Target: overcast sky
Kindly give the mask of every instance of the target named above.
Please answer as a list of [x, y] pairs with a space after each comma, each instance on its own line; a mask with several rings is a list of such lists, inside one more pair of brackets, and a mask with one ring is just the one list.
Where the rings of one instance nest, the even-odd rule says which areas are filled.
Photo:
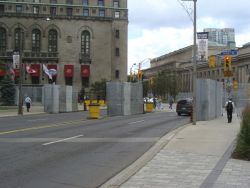
[[[128, 0], [129, 19], [128, 36], [128, 69], [131, 69], [132, 64], [137, 63], [147, 58], [153, 58], [179, 49], [193, 44], [193, 24], [185, 9], [180, 5], [179, 0]], [[240, 47], [244, 44], [250, 41], [250, 0], [197, 0], [197, 32], [201, 32], [205, 28], [235, 28], [235, 34], [236, 46]], [[183, 3], [187, 8], [193, 11], [193, 1]], [[150, 63], [146, 60], [144, 62], [144, 67]]]

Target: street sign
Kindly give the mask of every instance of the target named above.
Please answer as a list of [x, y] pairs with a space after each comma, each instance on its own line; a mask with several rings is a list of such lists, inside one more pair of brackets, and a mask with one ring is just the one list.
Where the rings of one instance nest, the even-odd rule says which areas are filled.
[[237, 55], [238, 53], [238, 51], [236, 50], [223, 50], [220, 55]]
[[20, 55], [13, 55], [13, 68], [15, 69], [19, 69], [20, 65]]

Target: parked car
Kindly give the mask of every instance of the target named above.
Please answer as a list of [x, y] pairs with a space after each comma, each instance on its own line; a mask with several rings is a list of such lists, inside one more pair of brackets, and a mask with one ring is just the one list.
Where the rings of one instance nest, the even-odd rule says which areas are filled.
[[192, 111], [192, 99], [190, 98], [185, 98], [187, 99], [182, 99], [178, 101], [176, 107], [176, 111], [179, 116], [183, 114], [191, 115]]

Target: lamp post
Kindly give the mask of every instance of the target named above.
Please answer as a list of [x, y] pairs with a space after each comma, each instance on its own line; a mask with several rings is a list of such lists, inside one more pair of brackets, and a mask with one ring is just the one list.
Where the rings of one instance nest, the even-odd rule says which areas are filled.
[[22, 89], [22, 79], [23, 75], [22, 66], [22, 59], [21, 54], [19, 50], [15, 50], [13, 53], [13, 68], [15, 69], [19, 69], [19, 81], [18, 86], [19, 90], [18, 103], [18, 115], [23, 115], [23, 107], [22, 109], [23, 104]]
[[196, 4], [197, 0], [181, 0], [184, 1], [192, 1], [194, 2], [194, 6], [193, 21], [193, 76], [192, 74], [193, 78], [193, 103], [192, 124], [195, 125], [196, 125], [196, 118], [197, 120], [196, 113], [196, 77], [197, 79], [196, 74], [197, 70], [196, 69], [196, 58], [197, 54], [196, 43]]

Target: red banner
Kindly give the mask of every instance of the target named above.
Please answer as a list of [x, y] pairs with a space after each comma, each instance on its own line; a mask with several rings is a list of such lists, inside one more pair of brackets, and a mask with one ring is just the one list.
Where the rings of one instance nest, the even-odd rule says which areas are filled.
[[73, 77], [74, 71], [74, 66], [72, 65], [64, 65], [64, 76], [67, 77]]
[[19, 77], [20, 76], [20, 72], [19, 69], [14, 69], [14, 71], [15, 77]]
[[89, 65], [81, 65], [81, 76], [85, 78], [88, 78], [90, 75], [90, 69]]
[[40, 64], [31, 64], [30, 67], [32, 70], [35, 70], [29, 74], [32, 76], [35, 77], [40, 77]]
[[5, 68], [6, 67], [5, 64], [0, 64], [0, 76], [5, 76], [6, 73]]
[[6, 74], [5, 70], [0, 69], [0, 76], [5, 76], [5, 72]]

